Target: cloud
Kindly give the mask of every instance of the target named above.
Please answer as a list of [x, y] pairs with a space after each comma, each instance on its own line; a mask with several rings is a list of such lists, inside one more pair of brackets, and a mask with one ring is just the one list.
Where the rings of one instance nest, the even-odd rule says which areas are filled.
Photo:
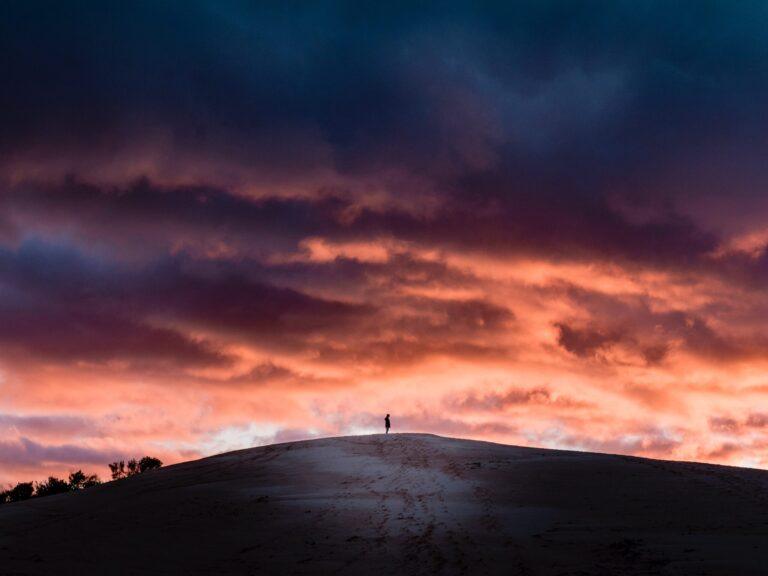
[[[198, 258], [184, 253], [144, 264], [114, 262], [44, 243], [26, 242], [16, 250], [0, 252], [0, 275], [14, 296], [0, 311], [8, 331], [0, 330], [0, 342], [50, 359], [106, 361], [115, 358], [153, 361], [176, 360], [179, 365], [229, 365], [236, 359], [223, 349], [231, 342], [248, 342], [269, 351], [291, 353], [310, 350], [320, 362], [359, 361], [379, 363], [416, 362], [430, 355], [452, 355], [466, 357], [506, 356], [511, 352], [495, 338], [509, 329], [516, 317], [509, 308], [484, 300], [468, 298], [431, 298], [400, 293], [401, 285], [390, 275], [392, 294], [371, 299], [383, 265], [361, 269], [356, 280], [358, 289], [368, 284], [371, 288], [347, 299], [321, 297], [293, 287], [274, 285], [272, 278], [292, 282], [301, 268], [272, 267], [248, 260]], [[411, 272], [419, 275], [420, 280], [403, 279], [408, 284], [458, 282], [445, 267], [398, 256], [386, 266], [396, 271], [401, 263]], [[316, 266], [304, 268], [305, 274], [314, 273]], [[199, 334], [193, 337], [187, 335], [191, 328]]]
[[666, 430], [658, 429], [639, 430], [635, 433], [625, 433], [613, 438], [602, 438], [583, 435], [567, 435], [559, 439], [559, 445], [583, 450], [610, 453], [643, 455], [657, 457], [671, 457], [684, 441]]
[[[717, 248], [717, 238], [681, 215], [668, 210], [648, 222], [634, 223], [602, 197], [577, 190], [563, 197], [560, 184], [549, 176], [537, 175], [521, 185], [519, 174], [503, 172], [463, 180], [425, 212], [402, 207], [395, 199], [375, 204], [356, 194], [310, 190], [302, 197], [265, 196], [252, 199], [222, 187], [197, 185], [159, 185], [144, 178], [112, 186], [96, 185], [72, 177], [51, 181], [25, 181], [11, 186], [4, 194], [0, 206], [13, 216], [14, 225], [46, 233], [67, 231], [82, 236], [82, 240], [102, 244], [130, 255], [138, 255], [161, 247], [166, 250], [184, 248], [198, 252], [267, 255], [272, 251], [294, 249], [304, 237], [322, 236], [333, 239], [367, 241], [390, 238], [454, 250], [508, 254], [566, 254], [572, 258], [602, 257], [608, 259], [651, 262], [657, 265], [692, 265]], [[516, 192], [507, 191], [513, 182]]]
[[56, 415], [23, 415], [0, 413], [0, 428], [23, 434], [68, 435], [74, 435], [93, 432], [95, 427], [93, 422], [86, 418], [78, 416]]
[[580, 357], [590, 357], [594, 356], [599, 352], [608, 348], [613, 344], [621, 340], [621, 335], [614, 333], [605, 333], [595, 329], [589, 328], [578, 329], [570, 326], [564, 323], [556, 323], [555, 326], [559, 329], [558, 344], [568, 351]]
[[137, 363], [148, 362], [167, 362], [202, 366], [228, 364], [231, 360], [229, 356], [216, 350], [204, 341], [190, 338], [171, 329], [154, 327], [117, 316], [51, 309], [31, 308], [17, 309], [0, 308], [0, 318], [3, 326], [0, 330], [0, 345], [7, 350], [19, 349], [35, 357], [64, 362], [90, 361], [99, 362], [121, 359]]
[[0, 341], [8, 348], [21, 348], [33, 354], [60, 360], [86, 360], [103, 361], [115, 358], [158, 360], [175, 360], [179, 363], [206, 365], [227, 364], [232, 358], [204, 339], [187, 336], [172, 325], [154, 325], [164, 319], [249, 338], [289, 342], [293, 336], [300, 341], [319, 331], [341, 330], [353, 319], [371, 313], [372, 307], [310, 296], [293, 289], [274, 286], [249, 277], [235, 266], [223, 264], [220, 270], [195, 269], [195, 262], [176, 258], [145, 267], [102, 266], [83, 257], [76, 252], [63, 251], [43, 245], [25, 246], [18, 251], [0, 254], [0, 277], [12, 291], [0, 313], [4, 321], [0, 330]]
[[748, 427], [761, 428], [768, 426], [768, 414], [760, 413], [751, 413], [748, 417], [745, 423]]
[[69, 444], [44, 445], [22, 436], [14, 440], [5, 440], [0, 442], [0, 461], [7, 464], [20, 465], [67, 464], [78, 465], [82, 463], [95, 464], [107, 464], [114, 455], [114, 451], [107, 451]]
[[709, 420], [709, 426], [712, 431], [724, 433], [733, 433], [738, 431], [740, 426], [739, 422], [732, 418], [719, 416], [721, 417], [711, 417]]
[[281, 429], [276, 432], [269, 443], [269, 444], [299, 441], [312, 439], [318, 437], [318, 432], [311, 430], [290, 428], [288, 429]]
[[[80, 445], [91, 421], [102, 436], [167, 446], [169, 461], [201, 452], [220, 431], [255, 423], [269, 434], [339, 433], [379, 423], [382, 406], [406, 407], [394, 422], [414, 429], [506, 441], [723, 461], [757, 461], [764, 417], [751, 409], [764, 400], [768, 259], [765, 243], [765, 147], [768, 70], [765, 8], [753, 3], [708, 4], [695, 11], [661, 2], [568, 5], [529, 0], [514, 3], [425, 5], [383, 2], [362, 12], [347, 2], [292, 6], [195, 3], [182, 12], [165, 5], [116, 6], [93, 2], [45, 7], [19, 2], [4, 11], [0, 32], [5, 50], [0, 116], [0, 423], [40, 447], [9, 440], [5, 453], [30, 464], [24, 471], [52, 471], [37, 455]], [[733, 447], [712, 443], [712, 434], [726, 434]], [[515, 412], [514, 424], [498, 416]]]
[[664, 302], [664, 293], [651, 299], [647, 294], [629, 295], [616, 295], [570, 286], [549, 288], [548, 292], [565, 296], [577, 309], [579, 314], [588, 318], [587, 322], [561, 321], [554, 323], [558, 331], [558, 344], [573, 354], [586, 358], [599, 356], [604, 361], [609, 352], [624, 362], [630, 361], [632, 356], [648, 365], [658, 365], [668, 360], [671, 355], [681, 351], [715, 363], [728, 363], [743, 362], [760, 356], [766, 343], [766, 334], [758, 328], [749, 327], [746, 331], [730, 329], [743, 324], [740, 320], [730, 320], [732, 306], [727, 295], [718, 295], [722, 308], [688, 309], [685, 301]]
[[663, 344], [654, 344], [645, 346], [642, 350], [642, 355], [648, 365], [656, 365], [661, 363], [667, 356], [670, 350], [670, 346], [667, 344], [661, 343]]
[[[765, 86], [759, 81], [767, 72], [759, 56], [766, 45], [759, 26], [761, 10], [750, 4], [739, 7], [713, 5], [696, 13], [696, 26], [684, 30], [679, 24], [687, 12], [656, 2], [641, 11], [625, 4], [598, 8], [587, 2], [564, 13], [559, 3], [522, 2], [512, 7], [453, 5], [446, 10], [393, 4], [359, 16], [342, 1], [323, 8], [298, 7], [289, 15], [266, 6], [196, 5], [182, 15], [155, 5], [128, 10], [89, 4], [87, 21], [66, 10], [52, 9], [46, 18], [34, 17], [26, 7], [10, 9], [2, 31], [7, 43], [25, 56], [5, 66], [4, 76], [17, 88], [4, 99], [5, 148], [35, 149], [45, 130], [50, 146], [81, 152], [116, 143], [147, 133], [161, 133], [178, 149], [202, 148], [208, 156], [256, 162], [261, 169], [300, 172], [327, 158], [315, 150], [331, 146], [340, 168], [357, 172], [378, 165], [402, 165], [440, 174], [455, 165], [477, 168], [489, 152], [505, 145], [522, 155], [560, 156], [569, 168], [580, 158], [588, 169], [612, 159], [616, 170], [628, 171], [643, 162], [654, 163], [685, 144], [700, 142], [726, 124], [744, 125], [745, 110], [754, 111]], [[108, 43], [96, 33], [106, 27], [114, 31]], [[703, 122], [720, 111], [719, 122]], [[666, 139], [654, 138], [662, 125]], [[609, 146], [625, 139], [621, 151]], [[30, 48], [29, 37], [43, 39]], [[289, 155], [290, 146], [303, 153]], [[81, 132], [67, 132], [74, 124]]]
[[453, 410], [466, 411], [491, 412], [503, 411], [516, 406], [550, 406], [564, 409], [586, 407], [586, 403], [573, 400], [565, 396], [559, 395], [544, 387], [528, 388], [510, 387], [502, 391], [480, 392], [473, 390], [447, 398], [447, 405]]
[[724, 442], [716, 448], [705, 453], [705, 457], [709, 459], [719, 460], [732, 458], [743, 453], [744, 448], [741, 444], [732, 442]]
[[263, 362], [251, 368], [245, 372], [221, 379], [199, 378], [201, 382], [217, 386], [254, 387], [261, 387], [273, 390], [277, 387], [291, 389], [308, 389], [319, 390], [344, 386], [344, 379], [320, 376], [307, 372], [300, 372], [273, 362]]
[[227, 364], [231, 359], [204, 340], [189, 336], [169, 327], [155, 326], [146, 317], [137, 317], [120, 297], [119, 288], [126, 275], [115, 266], [88, 259], [75, 251], [37, 244], [27, 244], [17, 251], [0, 250], [0, 280], [8, 291], [0, 308], [0, 344], [7, 350], [18, 350], [38, 357], [67, 362], [86, 361], [101, 362], [122, 359], [140, 363], [144, 361], [176, 362], [197, 365]]
[[250, 277], [236, 266], [222, 264], [219, 270], [194, 269], [194, 263], [187, 267], [184, 261], [168, 261], [168, 265], [149, 270], [142, 283], [136, 286], [135, 292], [126, 294], [128, 298], [134, 298], [137, 304], [204, 327], [237, 333], [246, 337], [268, 337], [274, 339], [304, 338], [316, 332], [343, 330], [345, 326], [375, 312], [373, 305], [353, 303], [313, 296], [291, 288], [272, 285]]

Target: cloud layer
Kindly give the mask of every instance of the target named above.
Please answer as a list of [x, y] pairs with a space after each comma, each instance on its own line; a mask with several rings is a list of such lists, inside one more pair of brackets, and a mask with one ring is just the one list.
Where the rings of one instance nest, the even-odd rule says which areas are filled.
[[270, 441], [377, 430], [384, 413], [392, 413], [394, 430], [418, 430], [528, 444], [765, 466], [768, 334], [762, 321], [768, 311], [768, 204], [764, 199], [768, 87], [768, 14], [763, 3], [709, 4], [692, 13], [685, 3], [528, 2], [500, 5], [456, 2], [436, 8], [395, 3], [374, 7], [344, 2], [314, 6], [193, 2], [183, 10], [147, 2], [126, 6], [13, 4], [0, 24], [3, 89], [0, 98], [0, 465], [0, 484], [149, 452], [169, 461]]

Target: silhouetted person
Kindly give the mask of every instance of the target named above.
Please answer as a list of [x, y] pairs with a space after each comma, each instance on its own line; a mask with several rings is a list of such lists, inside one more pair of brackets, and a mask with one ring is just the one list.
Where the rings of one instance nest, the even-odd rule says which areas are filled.
[[384, 433], [388, 434], [391, 425], [390, 422], [390, 416], [388, 413], [385, 418], [385, 424], [386, 432]]

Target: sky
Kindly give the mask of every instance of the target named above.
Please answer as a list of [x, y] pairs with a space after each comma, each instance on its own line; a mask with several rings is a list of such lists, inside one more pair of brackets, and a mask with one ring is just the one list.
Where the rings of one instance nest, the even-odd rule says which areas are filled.
[[108, 461], [150, 454], [170, 463], [238, 448], [322, 436], [380, 432], [388, 412], [395, 432], [423, 432], [525, 445], [768, 467], [768, 162], [768, 6], [762, 2], [630, 2], [550, 1], [413, 3], [305, 2], [11, 2], [0, 11], [0, 485], [83, 468], [106, 476]]

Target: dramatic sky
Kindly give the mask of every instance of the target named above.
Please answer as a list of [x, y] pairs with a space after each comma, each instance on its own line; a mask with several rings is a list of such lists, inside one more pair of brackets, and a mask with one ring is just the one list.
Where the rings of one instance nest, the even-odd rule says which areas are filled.
[[83, 468], [104, 475], [111, 459], [151, 454], [171, 462], [236, 448], [299, 438], [381, 431], [384, 413], [391, 412], [394, 431], [419, 431], [521, 444], [768, 467], [768, 8], [764, 2], [451, 2], [428, 7], [388, 2], [10, 2], [0, 9], [0, 484]]

